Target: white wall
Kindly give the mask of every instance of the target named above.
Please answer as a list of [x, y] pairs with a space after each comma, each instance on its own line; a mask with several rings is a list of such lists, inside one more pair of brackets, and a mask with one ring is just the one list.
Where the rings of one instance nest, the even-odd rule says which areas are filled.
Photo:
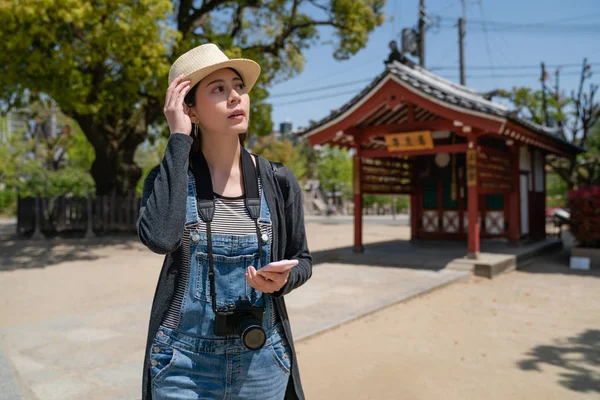
[[[524, 145], [519, 148], [519, 169], [522, 171], [531, 171], [531, 155], [530, 150], [528, 146]], [[528, 183], [528, 188], [531, 192], [532, 188], [532, 175], [530, 172]]]

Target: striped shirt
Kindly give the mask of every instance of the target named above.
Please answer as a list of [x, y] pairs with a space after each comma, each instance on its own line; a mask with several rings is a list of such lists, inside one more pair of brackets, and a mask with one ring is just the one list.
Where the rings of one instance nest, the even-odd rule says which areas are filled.
[[[215, 211], [211, 225], [211, 230], [213, 234], [231, 235], [243, 236], [241, 235], [256, 235], [256, 227], [254, 222], [250, 217], [245, 204], [245, 196], [234, 198], [222, 196], [215, 194]], [[175, 293], [164, 319], [162, 325], [168, 328], [174, 329], [178, 329], [181, 308], [188, 284], [190, 269], [190, 234], [197, 231], [206, 232], [206, 224], [201, 219], [197, 223], [185, 225], [182, 243], [182, 263], [183, 267], [179, 274]], [[272, 238], [272, 225], [260, 224], [261, 234], [267, 233]], [[260, 178], [259, 181], [259, 193], [262, 193], [262, 186]]]

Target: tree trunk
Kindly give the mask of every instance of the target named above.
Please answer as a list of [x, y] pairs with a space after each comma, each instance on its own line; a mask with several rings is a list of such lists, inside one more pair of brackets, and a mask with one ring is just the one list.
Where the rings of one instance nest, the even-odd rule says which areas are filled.
[[112, 195], [123, 196], [134, 190], [142, 174], [141, 168], [135, 164], [134, 155], [138, 145], [144, 141], [147, 135], [145, 128], [108, 127], [119, 134], [107, 133], [106, 125], [93, 120], [91, 116], [78, 116], [76, 119], [79, 123], [88, 140], [92, 145], [95, 151], [95, 158], [90, 171], [95, 183], [97, 196]]
[[119, 196], [123, 196], [134, 190], [142, 174], [141, 168], [134, 163], [133, 156], [135, 150], [135, 146], [133, 149], [122, 146], [115, 148], [108, 146], [105, 148], [95, 148], [96, 157], [92, 165], [91, 174], [95, 182], [97, 195], [110, 195], [115, 194]]

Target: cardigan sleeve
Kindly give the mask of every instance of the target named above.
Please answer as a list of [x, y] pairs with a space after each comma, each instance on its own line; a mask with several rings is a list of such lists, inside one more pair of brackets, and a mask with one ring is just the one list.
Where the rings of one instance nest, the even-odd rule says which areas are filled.
[[138, 235], [142, 243], [155, 253], [162, 254], [167, 254], [176, 250], [181, 244], [185, 223], [187, 188], [188, 181], [187, 174], [189, 159], [189, 154], [193, 140], [189, 135], [176, 133], [169, 137], [162, 162], [149, 173], [145, 179], [139, 217], [136, 224]]
[[277, 297], [285, 295], [304, 284], [312, 275], [313, 260], [308, 248], [304, 221], [303, 202], [302, 191], [298, 182], [292, 171], [288, 168], [284, 167], [287, 182], [289, 186], [289, 193], [285, 202], [284, 211], [285, 218], [286, 244], [284, 255], [284, 259], [294, 260], [298, 260], [298, 264], [291, 269], [287, 283], [278, 291], [271, 295]]

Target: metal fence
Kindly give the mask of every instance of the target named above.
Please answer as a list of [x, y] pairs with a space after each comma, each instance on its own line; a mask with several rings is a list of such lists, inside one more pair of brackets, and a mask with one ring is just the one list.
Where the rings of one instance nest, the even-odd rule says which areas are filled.
[[132, 192], [126, 196], [71, 197], [61, 196], [43, 198], [42, 196], [18, 198], [17, 213], [17, 236], [37, 238], [59, 236], [91, 236], [119, 232], [136, 232], [136, 223], [138, 216], [141, 199]]

